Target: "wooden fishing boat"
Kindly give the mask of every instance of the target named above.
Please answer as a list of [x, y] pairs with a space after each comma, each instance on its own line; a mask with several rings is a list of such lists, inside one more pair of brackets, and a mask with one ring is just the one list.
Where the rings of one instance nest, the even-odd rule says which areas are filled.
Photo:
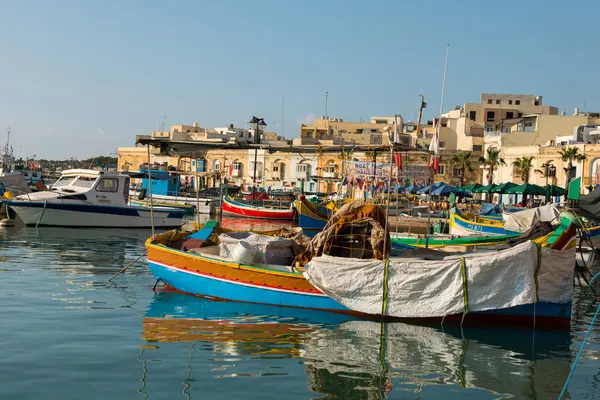
[[293, 203], [298, 215], [298, 226], [301, 227], [307, 236], [312, 237], [323, 229], [327, 223], [327, 221], [329, 216], [324, 212], [319, 209], [318, 205], [312, 203], [305, 198], [306, 197], [302, 195]]
[[[553, 232], [534, 244], [530, 242], [497, 252], [497, 257], [473, 255], [462, 258], [448, 259], [438, 273], [424, 278], [419, 284], [422, 290], [418, 293], [426, 293], [443, 283], [439, 276], [457, 273], [452, 279], [463, 279], [467, 266], [473, 263], [479, 266], [469, 270], [469, 294], [478, 287], [478, 272], [487, 271], [485, 285], [517, 278], [510, 269], [504, 269], [504, 264], [527, 269], [525, 275], [530, 278], [526, 296], [511, 297], [514, 293], [500, 293], [503, 297], [515, 300], [507, 304], [479, 309], [474, 297], [472, 306], [466, 316], [454, 309], [438, 315], [416, 312], [409, 314], [362, 308], [332, 292], [332, 288], [315, 277], [315, 273], [323, 268], [323, 257], [328, 265], [347, 266], [357, 260], [331, 256], [318, 256], [311, 259], [304, 273], [297, 263], [279, 264], [245, 262], [223, 256], [215, 235], [226, 231], [209, 224], [194, 232], [184, 230], [165, 232], [146, 241], [149, 268], [158, 280], [164, 282], [167, 286], [186, 293], [236, 301], [325, 311], [371, 318], [399, 319], [423, 322], [445, 320], [477, 325], [481, 323], [489, 324], [530, 325], [535, 314], [536, 326], [563, 329], [569, 326], [571, 307], [573, 264], [556, 266], [565, 259], [556, 255], [558, 249], [569, 249], [574, 233], [571, 219], [565, 218], [562, 222], [563, 229]], [[551, 268], [554, 275], [568, 275], [568, 282], [560, 281], [561, 298], [553, 302], [535, 298], [535, 290], [546, 294], [552, 284], [546, 277]], [[433, 261], [429, 259], [390, 258], [388, 262], [381, 260], [359, 260], [373, 265], [383, 263], [377, 273], [384, 273], [383, 265], [409, 261], [417, 271], [431, 271]], [[369, 267], [363, 266], [352, 273], [355, 278], [371, 289], [379, 287], [375, 296], [382, 300], [381, 276], [370, 277]], [[467, 283], [453, 283], [457, 291], [453, 302], [463, 301], [467, 296]], [[345, 231], [354, 233], [347, 237], [357, 237], [359, 227]], [[341, 208], [340, 213], [346, 213], [352, 203]], [[321, 232], [312, 242], [324, 239]], [[358, 214], [347, 218], [355, 221]], [[332, 218], [334, 226], [340, 218]], [[370, 249], [369, 257], [377, 252]], [[266, 237], [274, 233], [262, 232]], [[330, 245], [327, 252], [334, 254]], [[422, 306], [426, 305], [428, 300], [424, 298]], [[240, 239], [238, 246], [245, 248]], [[533, 279], [535, 273], [541, 281]], [[356, 296], [362, 296], [358, 290]]]
[[152, 206], [156, 208], [162, 207], [166, 207], [172, 209], [178, 209], [182, 211], [187, 215], [195, 214], [194, 213], [196, 206], [192, 204], [175, 203], [171, 203], [162, 201], [154, 201], [154, 195], [152, 203], [148, 198], [143, 199], [145, 200], [131, 199], [128, 203], [133, 206], [144, 207], [148, 207]]
[[456, 213], [451, 213], [449, 222], [450, 228], [450, 234], [463, 236], [474, 235], [496, 236], [505, 237], [519, 234], [519, 232], [504, 230], [504, 223], [501, 221], [477, 222], [469, 220]]
[[252, 218], [265, 219], [288, 220], [293, 220], [295, 213], [291, 204], [287, 207], [277, 208], [264, 206], [248, 203], [239, 202], [230, 197], [224, 197], [222, 203], [222, 212], [227, 215]]
[[453, 246], [461, 246], [468, 247], [493, 245], [506, 242], [509, 239], [520, 236], [520, 233], [514, 233], [503, 235], [469, 235], [465, 236], [448, 234], [436, 234], [430, 235], [403, 233], [396, 234], [391, 232], [391, 240], [393, 244], [398, 244], [422, 248], [439, 248]]

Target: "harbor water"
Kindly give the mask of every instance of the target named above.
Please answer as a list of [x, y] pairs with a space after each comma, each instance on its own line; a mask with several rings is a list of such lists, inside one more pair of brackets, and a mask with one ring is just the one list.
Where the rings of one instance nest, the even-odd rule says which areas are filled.
[[[144, 253], [144, 242], [150, 234], [145, 230], [109, 230], [11, 227], [0, 230], [0, 307], [2, 340], [0, 344], [0, 399], [313, 399], [317, 398], [340, 399], [555, 399], [560, 392], [596, 308], [577, 288], [570, 333], [499, 329], [455, 329], [362, 321], [328, 313], [211, 300], [161, 291], [153, 292], [154, 279], [143, 261], [135, 265], [109, 283], [107, 278]], [[569, 386], [568, 397], [575, 399], [600, 399], [600, 326], [593, 331]], [[230, 227], [248, 228], [249, 220], [229, 220]]]

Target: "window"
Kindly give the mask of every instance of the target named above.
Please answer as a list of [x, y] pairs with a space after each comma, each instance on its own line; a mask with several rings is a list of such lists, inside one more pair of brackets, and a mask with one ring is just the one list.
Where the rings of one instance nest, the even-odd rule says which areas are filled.
[[461, 177], [463, 172], [463, 171], [462, 167], [455, 167], [457, 166], [453, 167], [452, 174], [453, 177]]
[[439, 165], [437, 174], [440, 175], [445, 175], [445, 165]]
[[508, 104], [511, 105], [513, 104], [513, 100], [508, 100]]
[[327, 164], [324, 169], [325, 173], [329, 173], [333, 174], [337, 172], [337, 165], [333, 164]]
[[492, 104], [493, 100], [492, 102], [492, 99], [488, 99], [487, 103], [490, 104]]
[[68, 186], [74, 181], [75, 177], [62, 177], [52, 185], [52, 188], [58, 188]]
[[443, 149], [445, 148], [445, 143], [444, 141], [440, 141], [439, 143], [439, 147]]
[[371, 129], [371, 133], [378, 133], [378, 130], [376, 129]]
[[362, 134], [363, 133], [363, 129], [356, 129], [356, 133], [358, 134]]
[[218, 160], [214, 160], [213, 163], [213, 171], [217, 171], [220, 170], [220, 161]]
[[469, 114], [469, 118], [474, 121], [476, 120], [476, 111], [470, 111]]
[[499, 100], [496, 100], [496, 104], [501, 104], [501, 100], [497, 99]]
[[521, 118], [523, 114], [522, 113], [518, 113], [518, 117]]
[[272, 171], [273, 172], [279, 172], [279, 164], [277, 163], [278, 164], [273, 164]]
[[533, 126], [533, 122], [531, 121], [526, 121], [524, 124], [524, 131], [527, 132], [534, 132]]
[[306, 135], [307, 138], [312, 138], [313, 136], [312, 132], [307, 132]]
[[114, 193], [118, 191], [118, 179], [114, 178], [102, 178], [98, 183], [96, 189], [96, 191], [101, 192], [110, 192]]
[[512, 112], [507, 112], [506, 115], [506, 119], [513, 119], [514, 117], [514, 113]]
[[516, 105], [520, 105], [520, 100], [516, 100], [515, 103]]
[[376, 120], [375, 123], [378, 124], [387, 124], [387, 120]]
[[505, 127], [504, 130], [505, 133], [509, 133], [511, 132], [511, 128], [509, 127]]
[[473, 144], [472, 149], [475, 152], [479, 152], [483, 151], [483, 146], [481, 145], [474, 145]]
[[493, 132], [494, 130], [493, 126], [489, 125], [487, 125], [486, 128], [486, 132]]
[[307, 164], [298, 164], [297, 167], [297, 172], [304, 173], [306, 173], [308, 170], [309, 165]]
[[540, 104], [538, 100], [537, 99], [534, 103], [535, 106], [539, 106]]
[[232, 170], [235, 171], [239, 171], [243, 169], [242, 163], [238, 162], [233, 162], [232, 165]]
[[79, 176], [76, 181], [72, 184], [72, 186], [88, 188], [91, 188], [96, 178]]
[[488, 111], [486, 114], [486, 120], [489, 121], [494, 121], [495, 117], [495, 112], [493, 111]]

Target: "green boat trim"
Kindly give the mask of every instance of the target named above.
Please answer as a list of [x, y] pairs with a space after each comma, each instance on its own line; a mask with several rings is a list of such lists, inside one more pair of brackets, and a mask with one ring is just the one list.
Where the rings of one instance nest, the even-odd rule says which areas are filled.
[[451, 246], [473, 246], [492, 245], [505, 242], [509, 239], [517, 237], [521, 235], [521, 233], [513, 233], [515, 234], [499, 235], [463, 236], [451, 235], [430, 235], [428, 238], [424, 235], [404, 235], [391, 238], [392, 243], [395, 244], [407, 245], [422, 248], [427, 247], [431, 248]]

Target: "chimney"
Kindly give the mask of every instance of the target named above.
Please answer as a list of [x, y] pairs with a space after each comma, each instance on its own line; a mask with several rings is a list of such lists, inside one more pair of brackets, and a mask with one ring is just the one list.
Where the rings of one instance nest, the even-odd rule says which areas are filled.
[[564, 107], [561, 115], [563, 116], [566, 116], [566, 110]]
[[199, 126], [198, 122], [194, 122], [193, 125], [193, 127], [198, 128], [196, 127], [200, 127]]
[[576, 116], [579, 115], [579, 108], [577, 107], [574, 108], [574, 114], [572, 115]]

